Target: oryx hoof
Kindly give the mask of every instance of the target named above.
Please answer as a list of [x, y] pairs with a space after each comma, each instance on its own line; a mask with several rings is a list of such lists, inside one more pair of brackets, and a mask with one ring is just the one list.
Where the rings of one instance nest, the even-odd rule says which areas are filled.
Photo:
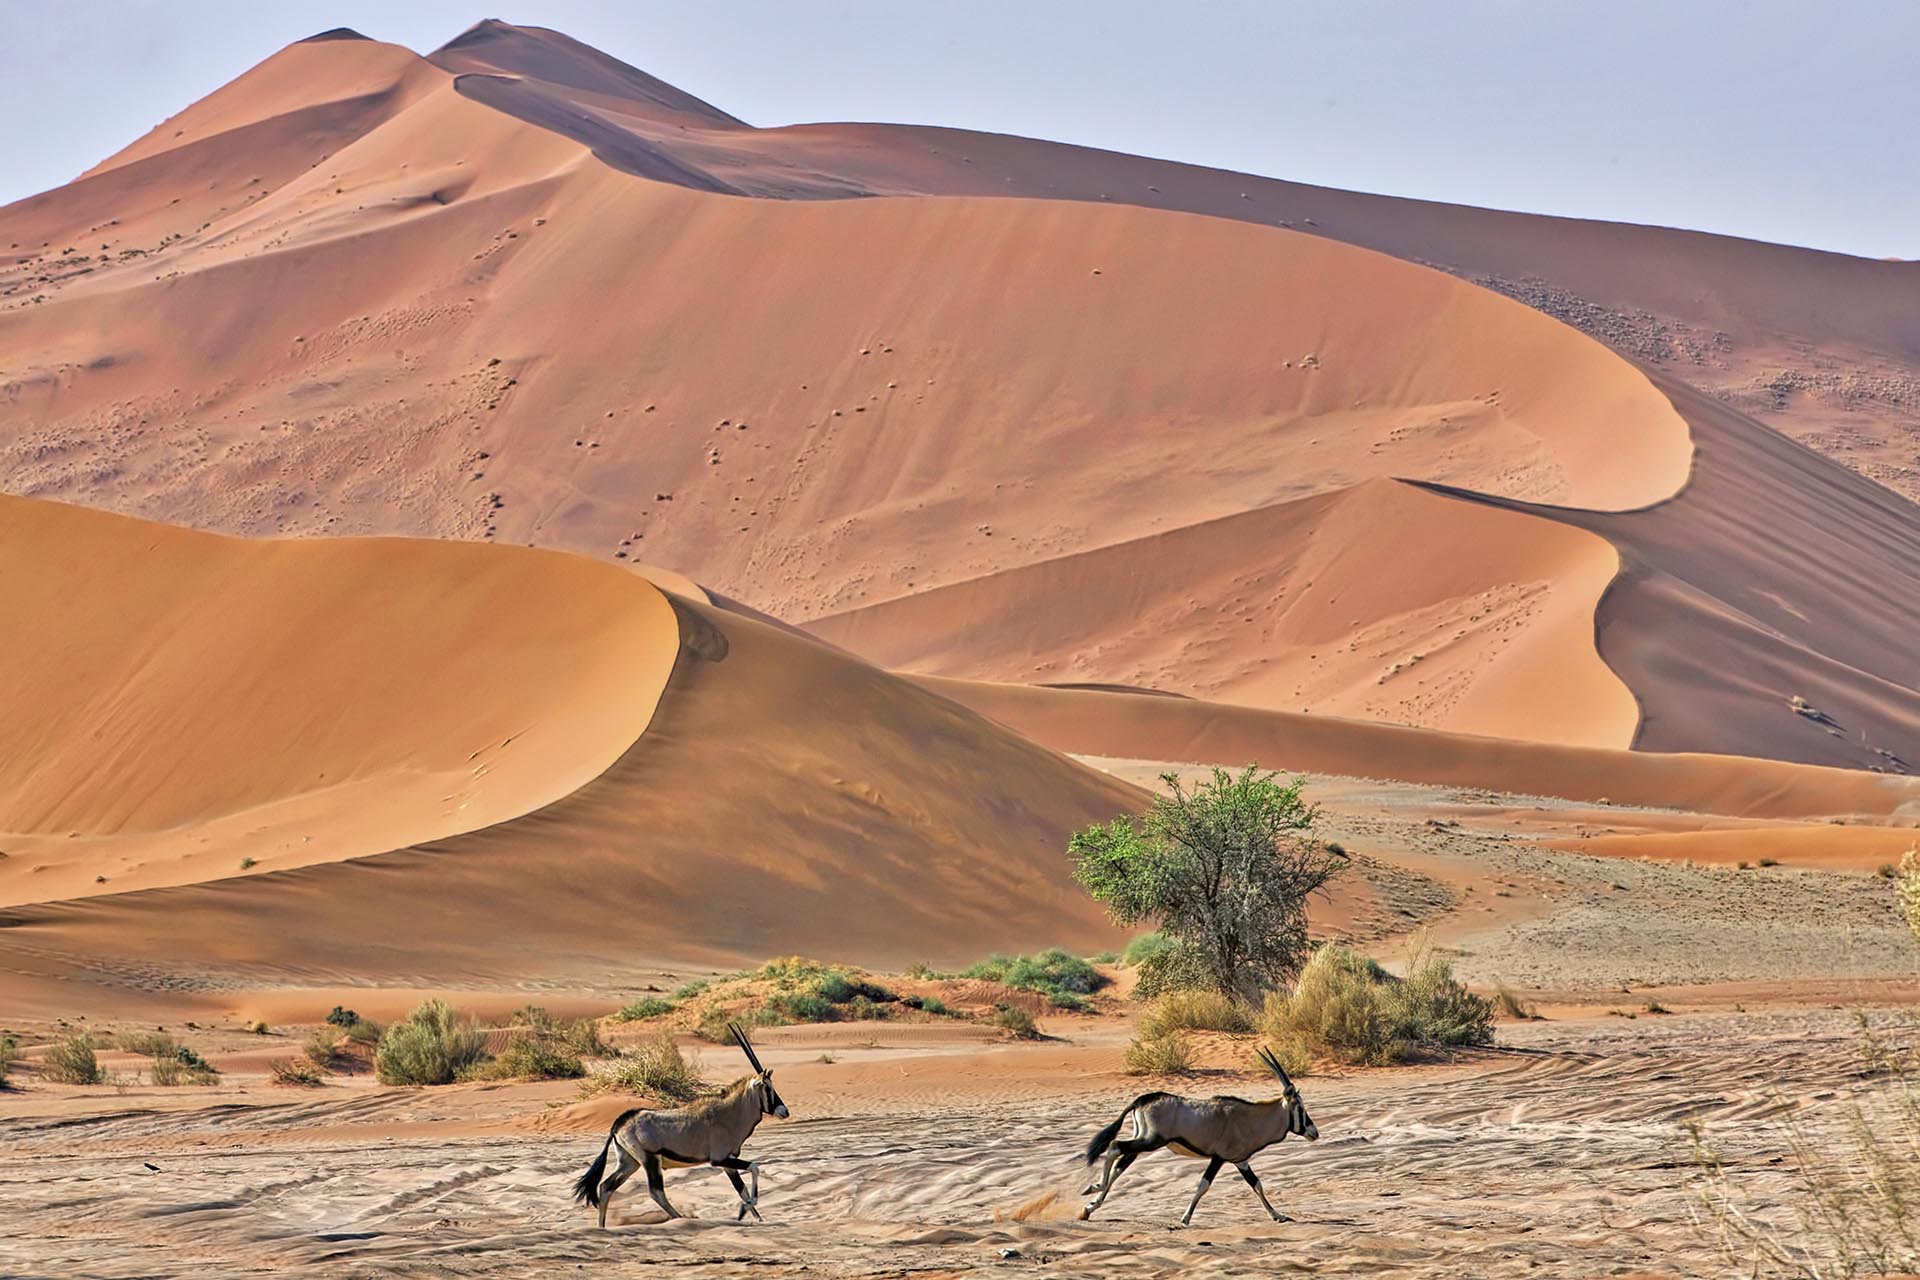
[[1095, 1206], [1092, 1204], [1087, 1204], [1082, 1207], [1078, 1215], [1080, 1221], [1090, 1220], [1094, 1211]]
[[1283, 1213], [1276, 1211], [1271, 1215], [1273, 1221], [1277, 1223], [1285, 1223], [1293, 1221], [1291, 1217]]

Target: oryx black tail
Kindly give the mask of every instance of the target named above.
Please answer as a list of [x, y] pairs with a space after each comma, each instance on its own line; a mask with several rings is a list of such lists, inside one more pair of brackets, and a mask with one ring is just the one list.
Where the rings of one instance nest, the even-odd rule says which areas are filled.
[[642, 1109], [633, 1107], [616, 1118], [610, 1128], [602, 1150], [586, 1171], [574, 1184], [574, 1200], [598, 1208], [598, 1189], [606, 1168], [607, 1161], [614, 1135], [622, 1125]]
[[1163, 1092], [1155, 1091], [1140, 1096], [1127, 1105], [1116, 1120], [1095, 1134], [1086, 1151], [1085, 1162], [1089, 1165], [1094, 1164], [1113, 1143], [1127, 1119], [1138, 1107], [1168, 1095]]

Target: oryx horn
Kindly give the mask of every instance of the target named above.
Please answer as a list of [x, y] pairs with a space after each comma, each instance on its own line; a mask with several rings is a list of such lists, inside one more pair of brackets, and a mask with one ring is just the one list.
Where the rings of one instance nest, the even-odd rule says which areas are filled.
[[763, 1073], [763, 1068], [744, 1031], [738, 1023], [729, 1023], [729, 1030], [736, 1042], [742, 1050], [756, 1074]]
[[1283, 1085], [1292, 1088], [1292, 1082], [1279, 1062], [1269, 1049], [1262, 1045], [1257, 1050], [1257, 1055], [1276, 1075]]

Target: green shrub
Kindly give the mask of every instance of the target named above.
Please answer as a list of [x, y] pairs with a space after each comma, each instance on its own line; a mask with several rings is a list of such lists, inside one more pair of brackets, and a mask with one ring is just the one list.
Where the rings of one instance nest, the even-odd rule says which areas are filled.
[[1149, 1035], [1144, 1032], [1129, 1042], [1124, 1055], [1124, 1065], [1127, 1074], [1160, 1076], [1187, 1073], [1191, 1068], [1191, 1044], [1186, 1032], [1170, 1030], [1160, 1034]]
[[663, 1031], [622, 1052], [618, 1056], [596, 1065], [581, 1086], [582, 1093], [589, 1096], [605, 1091], [616, 1090], [678, 1102], [690, 1101], [705, 1090], [698, 1059], [685, 1056], [672, 1035]]
[[77, 1033], [54, 1042], [47, 1050], [41, 1059], [41, 1076], [50, 1082], [84, 1085], [102, 1084], [106, 1076], [97, 1059], [91, 1037], [85, 1033]]
[[385, 1033], [380, 1023], [365, 1019], [356, 1018], [347, 1029], [347, 1039], [359, 1044], [376, 1045]]
[[346, 1029], [351, 1028], [361, 1021], [358, 1014], [354, 1011], [346, 1009], [337, 1004], [327, 1015], [325, 1019], [326, 1024]]
[[1215, 991], [1197, 989], [1172, 992], [1160, 998], [1141, 1020], [1141, 1035], [1146, 1038], [1158, 1038], [1178, 1031], [1199, 1030], [1241, 1033], [1253, 1030], [1253, 1013], [1237, 1001]]
[[1289, 993], [1269, 993], [1263, 1014], [1264, 1029], [1270, 1040], [1296, 1054], [1325, 1057], [1356, 1065], [1383, 1065], [1406, 1060], [1423, 1048], [1488, 1044], [1492, 1037], [1493, 1003], [1469, 992], [1452, 978], [1450, 965], [1441, 955], [1422, 949], [1413, 954], [1406, 980], [1396, 979], [1367, 957], [1331, 943], [1315, 951]]
[[783, 1020], [790, 1022], [812, 1023], [833, 1020], [835, 1013], [834, 1003], [828, 998], [810, 991], [778, 992], [769, 997], [767, 1004], [769, 1010]]
[[674, 1011], [676, 1005], [670, 1001], [652, 996], [647, 996], [620, 1009], [614, 1016], [621, 1021], [647, 1020], [664, 1016]]
[[683, 1002], [696, 996], [707, 990], [711, 984], [711, 980], [702, 978], [689, 981], [678, 988], [672, 993], [672, 999], [676, 1002]]
[[0, 1035], [0, 1089], [10, 1088], [9, 1071], [22, 1058], [18, 1039], [12, 1034]]
[[1141, 966], [1140, 982], [1149, 993], [1201, 985], [1252, 1002], [1295, 975], [1308, 951], [1305, 903], [1346, 867], [1348, 855], [1310, 837], [1318, 812], [1301, 798], [1302, 781], [1282, 782], [1250, 765], [1237, 776], [1216, 767], [1210, 780], [1190, 789], [1175, 772], [1161, 775], [1168, 793], [1153, 799], [1145, 815], [1124, 815], [1074, 834], [1068, 850], [1074, 876], [1119, 924], [1153, 921], [1174, 945]]
[[999, 1006], [987, 1019], [988, 1024], [1007, 1032], [1012, 1038], [1022, 1040], [1037, 1040], [1043, 1038], [1035, 1019], [1024, 1009], [1014, 1006]]
[[970, 967], [961, 975], [968, 978], [998, 982], [1012, 988], [1031, 991], [1048, 996], [1058, 1008], [1085, 1008], [1086, 1004], [1082, 997], [1100, 989], [1108, 981], [1091, 963], [1057, 948], [1029, 956], [993, 956]]
[[452, 1083], [463, 1070], [480, 1061], [484, 1055], [484, 1039], [469, 1019], [459, 1018], [451, 1007], [439, 999], [430, 999], [414, 1009], [408, 1018], [389, 1027], [381, 1037], [375, 1057], [376, 1074], [382, 1083], [392, 1085], [412, 1084], [427, 1085]]

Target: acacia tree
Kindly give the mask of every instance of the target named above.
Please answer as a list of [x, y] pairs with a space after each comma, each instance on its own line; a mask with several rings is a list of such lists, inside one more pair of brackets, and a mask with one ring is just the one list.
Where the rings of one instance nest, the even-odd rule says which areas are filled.
[[1292, 978], [1308, 955], [1306, 901], [1346, 867], [1346, 854], [1310, 837], [1319, 810], [1301, 799], [1302, 779], [1284, 782], [1250, 764], [1236, 776], [1216, 766], [1211, 780], [1189, 789], [1174, 772], [1160, 775], [1168, 793], [1154, 798], [1148, 812], [1090, 826], [1073, 836], [1068, 849], [1076, 879], [1123, 925], [1154, 921], [1172, 945], [1142, 964], [1141, 987], [1144, 995], [1181, 987], [1207, 987], [1248, 1003]]

